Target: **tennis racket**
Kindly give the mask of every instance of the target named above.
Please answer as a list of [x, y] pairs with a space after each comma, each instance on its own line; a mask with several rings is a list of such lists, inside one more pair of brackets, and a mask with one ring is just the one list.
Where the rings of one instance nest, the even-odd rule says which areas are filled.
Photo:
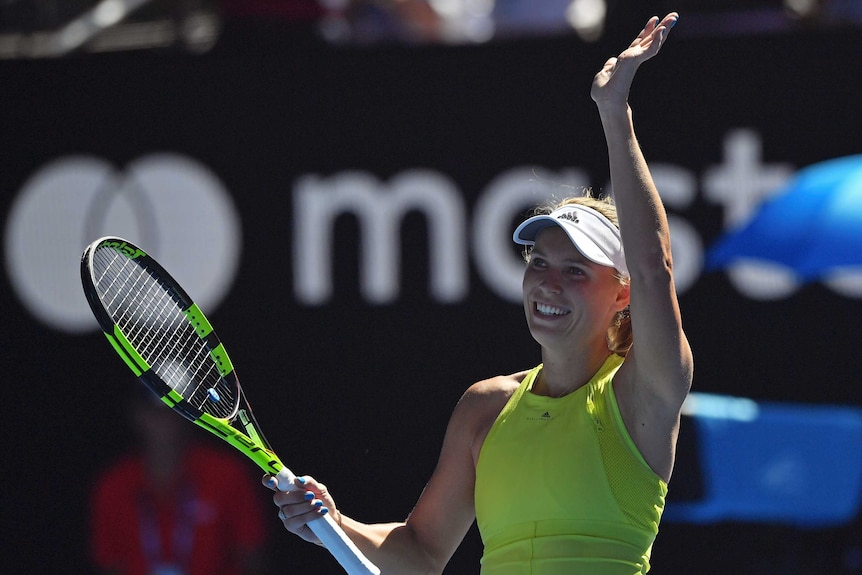
[[[277, 477], [279, 489], [293, 488], [294, 474], [281, 462], [264, 437], [245, 397], [231, 361], [209, 322], [196, 304], [166, 270], [140, 248], [122, 238], [104, 237], [90, 244], [83, 253], [81, 264], [82, 283], [88, 303], [112, 347], [134, 374], [170, 408], [219, 437], [246, 455], [265, 471]], [[361, 552], [328, 514], [310, 523], [309, 527], [350, 575], [377, 575], [381, 572]]]

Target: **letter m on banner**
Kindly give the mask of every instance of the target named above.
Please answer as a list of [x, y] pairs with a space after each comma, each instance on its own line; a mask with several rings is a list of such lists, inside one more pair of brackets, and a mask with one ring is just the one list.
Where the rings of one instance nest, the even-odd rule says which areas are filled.
[[350, 213], [359, 221], [359, 280], [362, 297], [371, 304], [387, 304], [396, 300], [400, 292], [401, 264], [401, 226], [408, 212], [419, 212], [426, 218], [429, 237], [429, 291], [434, 300], [445, 304], [466, 298], [469, 288], [468, 247], [466, 241], [466, 218], [463, 200], [456, 186], [442, 174], [426, 170], [410, 170], [398, 174], [385, 185], [366, 172], [343, 172], [326, 178], [310, 175], [301, 177], [294, 188], [293, 223], [294, 234], [293, 249], [294, 291], [299, 302], [308, 305], [322, 305], [331, 299], [333, 291], [333, 250], [334, 224], [339, 215]]

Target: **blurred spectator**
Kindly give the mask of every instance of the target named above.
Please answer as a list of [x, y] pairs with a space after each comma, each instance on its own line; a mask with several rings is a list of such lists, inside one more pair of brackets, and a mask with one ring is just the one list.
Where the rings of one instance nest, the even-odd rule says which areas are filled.
[[822, 9], [823, 15], [827, 20], [837, 24], [856, 25], [862, 24], [862, 1], [858, 0], [824, 0]]
[[426, 0], [347, 0], [344, 12], [350, 41], [357, 43], [368, 43], [393, 41], [409, 44], [437, 41], [441, 39], [441, 18]]
[[327, 15], [327, 10], [316, 0], [221, 0], [221, 17], [224, 26], [216, 49], [273, 52], [289, 49], [316, 47], [324, 42], [320, 31], [320, 24]]
[[258, 575], [266, 572], [263, 554], [265, 532], [257, 489], [257, 478], [252, 478], [245, 462], [231, 452], [195, 443], [195, 427], [168, 409], [148, 390], [146, 395], [135, 399], [129, 413], [132, 426], [139, 443], [139, 449], [118, 461], [98, 478], [92, 497], [91, 552], [93, 561], [101, 573], [116, 575]]
[[496, 0], [493, 5], [493, 15], [496, 36], [531, 35], [539, 35], [553, 33], [570, 32], [572, 28], [568, 23], [566, 13], [572, 0], [544, 0], [540, 2], [531, 2], [527, 0]]
[[221, 0], [221, 15], [224, 27], [219, 45], [221, 49], [262, 52], [267, 53], [320, 47], [326, 44], [353, 43], [371, 43], [383, 41], [420, 42], [437, 40], [439, 32], [439, 17], [426, 0]]

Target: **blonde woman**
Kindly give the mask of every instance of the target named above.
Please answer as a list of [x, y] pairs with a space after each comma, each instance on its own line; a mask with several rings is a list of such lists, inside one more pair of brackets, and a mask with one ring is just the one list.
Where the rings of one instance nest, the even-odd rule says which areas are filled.
[[[384, 524], [364, 524], [341, 513], [324, 485], [311, 477], [298, 478], [293, 492], [277, 492], [273, 498], [285, 528], [307, 540], [317, 542], [307, 524], [328, 511], [363, 552], [388, 575], [441, 573], [475, 519], [484, 542], [481, 575], [632, 575], [646, 573], [673, 468], [681, 407], [692, 382], [693, 360], [683, 329], [674, 285], [670, 238], [665, 212], [634, 133], [628, 93], [638, 67], [658, 53], [679, 15], [672, 13], [661, 19], [652, 17], [634, 41], [618, 57], [609, 59], [594, 79], [590, 93], [597, 106], [607, 142], [615, 203], [574, 197], [546, 213], [533, 216], [516, 229], [513, 240], [526, 246], [523, 300], [528, 328], [541, 349], [542, 364], [521, 372], [480, 381], [467, 390], [451, 415], [436, 469], [406, 521]], [[268, 487], [276, 487], [273, 478], [265, 477]]]

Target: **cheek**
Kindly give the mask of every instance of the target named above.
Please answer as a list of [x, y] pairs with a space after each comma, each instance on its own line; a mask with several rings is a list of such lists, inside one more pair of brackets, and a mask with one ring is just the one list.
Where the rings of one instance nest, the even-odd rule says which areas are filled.
[[534, 291], [538, 283], [536, 279], [536, 274], [531, 272], [530, 267], [526, 268], [522, 277], [522, 302], [525, 313], [528, 315], [532, 312], [532, 305], [530, 301], [531, 295]]
[[528, 266], [524, 271], [521, 284], [522, 290], [522, 294], [525, 298], [526, 295], [530, 290], [534, 284], [533, 274]]

